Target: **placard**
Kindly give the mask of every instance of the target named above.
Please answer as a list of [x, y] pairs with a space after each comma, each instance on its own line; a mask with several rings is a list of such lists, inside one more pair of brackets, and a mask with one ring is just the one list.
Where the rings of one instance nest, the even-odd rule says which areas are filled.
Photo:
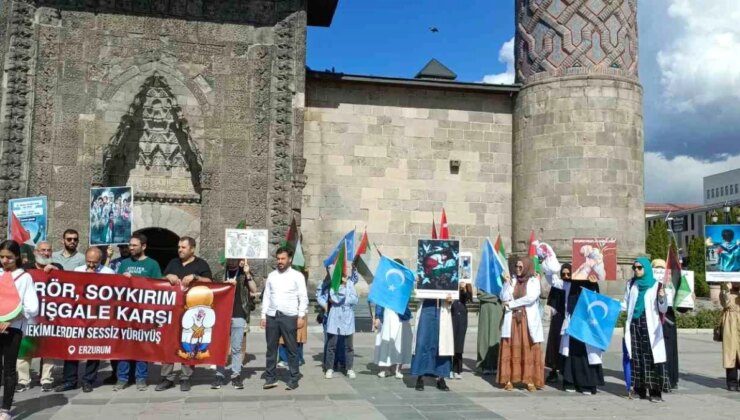
[[225, 257], [228, 259], [264, 259], [268, 258], [268, 231], [265, 229], [226, 229], [226, 234], [225, 242], [226, 246]]
[[[10, 199], [8, 202], [8, 214], [15, 216], [31, 238], [25, 243], [32, 246], [42, 241], [47, 240], [48, 224], [48, 202], [46, 196], [39, 196], [26, 198]], [[9, 219], [7, 237], [12, 238], [11, 230], [12, 223]]]
[[706, 282], [740, 282], [740, 225], [735, 224], [731, 225], [705, 225], [705, 252]]
[[[695, 275], [694, 271], [688, 270], [682, 270], [681, 273], [687, 281], [690, 288], [691, 292], [688, 296], [684, 298], [682, 302], [677, 305], [678, 308], [684, 308], [693, 309], [695, 305], [695, 288], [694, 284]], [[664, 277], [665, 273], [665, 269], [661, 268], [653, 268], [653, 275], [656, 280], [660, 281]]]
[[596, 281], [617, 280], [617, 241], [613, 238], [576, 238], [572, 240], [573, 280], [585, 280]]
[[90, 246], [105, 245], [127, 245], [132, 234], [133, 218], [133, 192], [132, 187], [113, 187], [91, 188], [90, 193], [89, 232]]
[[417, 285], [416, 296], [423, 299], [445, 299], [451, 294], [453, 299], [458, 299], [459, 277], [459, 241], [453, 240], [418, 240], [417, 274], [420, 278]]
[[472, 284], [473, 274], [473, 257], [471, 252], [459, 252], [460, 271], [459, 275], [460, 283]]

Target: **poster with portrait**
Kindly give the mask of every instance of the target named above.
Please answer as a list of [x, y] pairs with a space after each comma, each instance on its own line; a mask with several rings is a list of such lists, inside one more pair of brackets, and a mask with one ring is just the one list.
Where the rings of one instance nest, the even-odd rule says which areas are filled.
[[12, 230], [14, 223], [19, 223], [20, 227], [24, 232], [20, 232], [23, 238], [28, 238], [24, 243], [30, 246], [35, 246], [38, 242], [47, 240], [48, 224], [48, 205], [46, 196], [38, 196], [25, 198], [11, 199], [8, 202], [8, 214], [9, 216], [7, 238], [13, 238]]
[[740, 225], [735, 224], [731, 225], [705, 225], [705, 256], [706, 278], [706, 282], [740, 282]]
[[132, 234], [133, 218], [133, 192], [132, 187], [111, 187], [91, 188], [90, 193], [89, 234], [90, 246], [127, 244]]
[[459, 272], [460, 283], [472, 284], [473, 275], [473, 271], [472, 252], [460, 252], [459, 254], [460, 274]]
[[573, 280], [610, 281], [617, 280], [617, 241], [613, 238], [574, 238], [572, 241]]
[[226, 247], [225, 256], [228, 259], [264, 259], [268, 258], [268, 231], [265, 229], [226, 229], [225, 240]]
[[453, 300], [459, 297], [458, 291], [460, 274], [459, 265], [459, 241], [451, 240], [418, 240], [417, 273], [420, 279], [416, 291], [416, 297], [424, 299], [446, 299], [451, 293]]
[[[681, 275], [686, 281], [690, 289], [690, 293], [682, 299], [683, 300], [675, 305], [680, 308], [694, 309], [695, 303], [695, 291], [694, 280], [695, 278], [694, 271], [686, 270], [681, 270]], [[665, 269], [661, 268], [653, 268], [653, 275], [656, 280], [661, 281], [664, 277], [665, 273]]]

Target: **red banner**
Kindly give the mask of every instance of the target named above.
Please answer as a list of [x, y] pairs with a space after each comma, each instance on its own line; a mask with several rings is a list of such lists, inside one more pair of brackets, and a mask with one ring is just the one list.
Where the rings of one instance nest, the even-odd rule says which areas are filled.
[[34, 347], [28, 350], [35, 356], [66, 360], [131, 360], [174, 363], [224, 365], [229, 348], [230, 322], [232, 314], [235, 287], [226, 284], [212, 283], [196, 283], [186, 289], [162, 280], [116, 275], [58, 271], [47, 273], [36, 270], [28, 270], [34, 280], [40, 306], [39, 315], [27, 326], [26, 335]]

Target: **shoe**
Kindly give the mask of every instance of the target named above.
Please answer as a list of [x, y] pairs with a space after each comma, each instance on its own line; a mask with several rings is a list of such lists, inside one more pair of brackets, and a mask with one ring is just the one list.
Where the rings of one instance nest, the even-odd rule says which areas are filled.
[[299, 386], [298, 382], [288, 382], [285, 389], [287, 391], [291, 391], [297, 389]]
[[581, 394], [584, 395], [590, 396], [593, 395], [591, 392], [587, 391], [582, 391]]
[[546, 379], [546, 383], [554, 383], [558, 382], [558, 375], [556, 370], [551, 370]]
[[76, 384], [63, 384], [61, 385], [60, 385], [55, 388], [54, 389], [55, 392], [64, 392], [76, 389], [77, 388]]
[[575, 393], [576, 391], [575, 389], [571, 388], [566, 388], [563, 390], [567, 393]]
[[136, 389], [139, 391], [146, 391], [148, 387], [146, 380], [141, 379], [143, 380], [137, 380], [136, 383]]
[[450, 371], [449, 378], [450, 379], [454, 380], [455, 378], [455, 372]]
[[117, 375], [115, 374], [110, 375], [110, 376], [103, 380], [103, 384], [108, 385], [114, 385], [118, 382], [117, 379]]
[[154, 391], [163, 391], [174, 387], [175, 386], [174, 382], [167, 379], [163, 379], [157, 386]]
[[333, 377], [333, 370], [328, 368], [324, 375], [325, 379], [332, 379]]
[[347, 374], [348, 378], [353, 379], [357, 378], [356, 377], [356, 373], [352, 370], [351, 369], [347, 371]]
[[648, 398], [650, 402], [655, 403], [660, 403], [664, 401], [661, 396], [651, 396]]
[[395, 378], [401, 380], [403, 380], [404, 376], [400, 369], [398, 369], [395, 374]]
[[450, 391], [449, 387], [447, 386], [445, 381], [444, 378], [439, 378], [436, 383], [436, 387], [438, 390], [445, 391]]
[[490, 376], [494, 374], [494, 370], [490, 369], [485, 369], [482, 371], [482, 375], [485, 376]]
[[12, 420], [13, 417], [12, 416], [9, 410], [2, 409], [1, 411], [0, 409], [0, 420]]
[[278, 384], [276, 380], [271, 380], [273, 381], [268, 381], [263, 385], [263, 389], [265, 390], [274, 388], [278, 386]]
[[385, 378], [387, 376], [387, 372], [384, 370], [380, 370], [382, 371], [378, 372], [377, 376], [380, 378]]
[[423, 377], [419, 376], [417, 379], [415, 387], [415, 390], [419, 391], [423, 391], [424, 390], [424, 386]]
[[93, 391], [93, 387], [92, 384], [88, 383], [83, 383], [82, 388], [83, 393], [89, 393]]
[[221, 378], [218, 378], [212, 383], [210, 388], [216, 390], [221, 388], [223, 381]]
[[535, 392], [536, 390], [536, 388], [534, 384], [527, 384], [527, 388], [528, 392]]
[[460, 373], [454, 373], [454, 379], [457, 380], [462, 380], [463, 378], [462, 374]]
[[513, 389], [513, 384], [511, 382], [507, 382], [504, 387], [503, 389], [506, 391], [512, 391]]
[[17, 384], [15, 390], [16, 393], [21, 393], [26, 391], [31, 388], [30, 387], [29, 385]]
[[288, 366], [289, 365], [285, 362], [281, 361], [277, 363], [277, 367], [280, 368], [287, 368]]
[[41, 385], [42, 391], [43, 392], [49, 392], [53, 390], [53, 385], [50, 383], [45, 383]]
[[243, 389], [244, 387], [243, 382], [241, 377], [237, 377], [232, 379], [231, 383], [234, 389]]
[[187, 379], [180, 381], [180, 391], [182, 392], [186, 392], [190, 391], [191, 387], [191, 384], [189, 380]]
[[123, 390], [128, 387], [128, 382], [126, 381], [118, 381], [114, 387], [113, 386], [113, 391], [119, 391]]

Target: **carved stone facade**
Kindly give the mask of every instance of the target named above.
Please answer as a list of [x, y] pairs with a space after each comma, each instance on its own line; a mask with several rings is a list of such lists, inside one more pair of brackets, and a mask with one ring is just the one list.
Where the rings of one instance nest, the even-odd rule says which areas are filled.
[[302, 152], [306, 14], [305, 0], [218, 1], [212, 0], [118, 1], [15, 0], [2, 2], [2, 50], [8, 82], [2, 92], [0, 195], [3, 225], [6, 221], [5, 206], [9, 198], [30, 195], [48, 195], [52, 240], [68, 227], [80, 230], [84, 241], [88, 231], [87, 215], [89, 188], [94, 185], [133, 185], [136, 205], [135, 228], [157, 227], [197, 237], [201, 255], [215, 263], [224, 241], [223, 230], [245, 220], [250, 227], [271, 229], [273, 246], [283, 236], [292, 215], [300, 215], [303, 162]]

